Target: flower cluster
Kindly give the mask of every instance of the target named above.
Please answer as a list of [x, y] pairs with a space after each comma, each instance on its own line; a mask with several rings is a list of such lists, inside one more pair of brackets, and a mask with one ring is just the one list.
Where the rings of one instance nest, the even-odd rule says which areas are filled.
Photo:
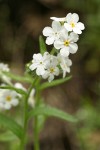
[[78, 46], [76, 42], [78, 41], [79, 37], [79, 36], [85, 28], [83, 23], [79, 22], [79, 18], [78, 14], [74, 13], [73, 14], [69, 13], [66, 17], [62, 18], [51, 17], [51, 18], [53, 21], [51, 27], [45, 27], [43, 30], [43, 35], [46, 36], [46, 44], [49, 45], [53, 45], [56, 50], [56, 55], [52, 55], [47, 52], [46, 52], [42, 55], [41, 53], [35, 54], [33, 55], [33, 59], [31, 64], [29, 67], [31, 71], [32, 71], [36, 70], [36, 74], [39, 76], [42, 76], [43, 79], [48, 79], [49, 83], [50, 82], [55, 78], [53, 77], [60, 75], [58, 74], [63, 73], [63, 78], [67, 75], [65, 74], [70, 72], [70, 66], [72, 65], [72, 61], [69, 59], [69, 55], [70, 53], [73, 54], [78, 50]]
[[78, 41], [79, 37], [78, 33], [79, 34], [81, 34], [83, 29], [85, 28], [83, 23], [79, 22], [78, 23], [79, 19], [79, 18], [78, 14], [74, 13], [73, 14], [69, 13], [65, 18], [61, 18], [51, 17], [52, 21], [53, 19], [52, 26], [53, 27], [45, 27], [43, 30], [43, 35], [47, 37], [46, 40], [46, 44], [49, 45], [53, 44], [56, 49], [60, 51], [61, 55], [66, 56], [64, 57], [69, 56], [70, 53], [76, 53], [76, 52], [78, 49], [78, 45], [75, 43]]
[[72, 65], [72, 61], [67, 57], [64, 57], [59, 53], [57, 56], [51, 55], [47, 52], [46, 51], [43, 55], [39, 53], [38, 54], [34, 54], [33, 56], [32, 65], [31, 63], [30, 68], [33, 72], [33, 70], [36, 70], [36, 74], [39, 76], [42, 76], [43, 79], [48, 79], [49, 83], [50, 82], [54, 79], [54, 76], [58, 76], [62, 71], [63, 73], [63, 77], [65, 77], [66, 73], [69, 72], [70, 72], [70, 66]]

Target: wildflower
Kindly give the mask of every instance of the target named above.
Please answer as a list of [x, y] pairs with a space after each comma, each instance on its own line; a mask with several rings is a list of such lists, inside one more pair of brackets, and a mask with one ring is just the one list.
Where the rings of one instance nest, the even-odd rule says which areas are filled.
[[6, 110], [12, 109], [10, 108], [13, 106], [17, 106], [19, 102], [17, 92], [11, 90], [5, 89], [1, 89], [0, 92], [0, 108]]
[[63, 33], [58, 41], [55, 41], [54, 46], [56, 49], [60, 49], [60, 54], [65, 57], [66, 57], [70, 54], [68, 53], [72, 53], [72, 54], [76, 52], [78, 48], [78, 45], [74, 42], [77, 42], [78, 38], [78, 35], [72, 32], [68, 35], [68, 32], [67, 31]]
[[50, 27], [45, 27], [43, 30], [43, 35], [47, 37], [46, 40], [46, 44], [49, 45], [53, 44], [54, 42], [55, 41], [59, 39], [60, 34], [62, 30], [62, 27], [60, 23], [56, 21], [53, 21], [52, 24], [52, 28]]
[[31, 92], [29, 97], [28, 104], [32, 107], [36, 106], [35, 105], [35, 98], [34, 97], [35, 93], [35, 89], [33, 88]]
[[21, 89], [25, 91], [26, 91], [26, 89], [22, 84], [17, 82], [17, 83], [14, 84], [15, 87], [19, 89]]
[[36, 69], [36, 74], [39, 75], [43, 75], [45, 73], [45, 69], [47, 62], [48, 64], [49, 57], [50, 57], [48, 52], [45, 52], [43, 56], [41, 55], [43, 54], [37, 53], [39, 54], [34, 54], [33, 57], [32, 63], [29, 68], [33, 71], [34, 70]]
[[10, 80], [12, 80], [10, 78], [3, 74], [3, 72], [9, 72], [10, 70], [8, 66], [8, 64], [0, 63], [0, 76], [1, 80], [9, 84], [10, 84]]
[[41, 76], [43, 77], [41, 78], [46, 79], [48, 78], [48, 81], [51, 82], [54, 78], [54, 76], [58, 76], [60, 72], [58, 66], [57, 68], [58, 63], [56, 57], [54, 57], [50, 56], [52, 57], [50, 63], [47, 64], [45, 73]]
[[72, 65], [72, 61], [67, 57], [64, 57], [59, 53], [57, 56], [59, 64], [63, 72], [63, 79], [65, 77], [67, 72], [70, 73], [70, 66]]
[[69, 13], [66, 17], [66, 23], [65, 21], [64, 25], [67, 30], [68, 31], [72, 31], [76, 33], [76, 34], [80, 34], [83, 32], [80, 30], [84, 30], [85, 28], [83, 23], [79, 22], [77, 21], [79, 21], [79, 17], [78, 14], [75, 13], [71, 14], [73, 13]]

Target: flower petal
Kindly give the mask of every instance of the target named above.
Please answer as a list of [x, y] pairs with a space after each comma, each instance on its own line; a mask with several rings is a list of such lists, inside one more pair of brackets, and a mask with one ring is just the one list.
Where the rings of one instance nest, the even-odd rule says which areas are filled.
[[78, 22], [77, 25], [78, 28], [82, 30], [86, 29], [85, 28], [84, 24], [80, 22]]
[[78, 45], [75, 43], [71, 43], [70, 45], [69, 52], [73, 54], [77, 52], [76, 51], [78, 50]]
[[64, 57], [67, 57], [69, 54], [69, 47], [65, 47], [60, 50], [60, 54]]
[[45, 27], [42, 32], [43, 32], [43, 35], [46, 36], [51, 36], [53, 32], [53, 29], [50, 27]]
[[81, 34], [83, 32], [76, 26], [77, 27], [73, 28], [73, 31], [77, 34]]
[[68, 13], [66, 17], [66, 20], [69, 24], [72, 20], [72, 13]]
[[61, 24], [59, 22], [55, 21], [53, 21], [52, 24], [53, 31], [57, 32], [61, 30]]
[[79, 38], [79, 37], [76, 33], [72, 32], [71, 32], [69, 36], [70, 43], [71, 42], [77, 42]]
[[49, 18], [55, 21], [64, 22], [65, 21], [65, 17], [61, 18], [53, 17], [51, 17]]
[[74, 13], [72, 14], [73, 22], [77, 23], [79, 21], [79, 17], [78, 14]]
[[54, 43], [54, 47], [57, 49], [59, 49], [63, 47], [63, 42], [59, 41], [55, 41]]
[[72, 28], [70, 24], [66, 23], [64, 23], [64, 27], [67, 29], [65, 30], [72, 31]]
[[53, 36], [51, 37], [47, 37], [46, 42], [47, 45], [50, 45], [54, 43], [54, 37]]

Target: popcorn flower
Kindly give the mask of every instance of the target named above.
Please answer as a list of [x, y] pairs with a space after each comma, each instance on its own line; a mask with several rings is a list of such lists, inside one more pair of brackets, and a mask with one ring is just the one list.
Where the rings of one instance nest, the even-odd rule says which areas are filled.
[[64, 25], [67, 30], [68, 31], [72, 31], [76, 33], [76, 34], [80, 34], [83, 32], [80, 30], [84, 30], [85, 28], [83, 23], [79, 22], [77, 21], [79, 21], [79, 17], [78, 14], [75, 13], [71, 14], [73, 13], [69, 13], [66, 17], [66, 23], [65, 21]]
[[60, 23], [55, 21], [53, 21], [52, 24], [52, 28], [50, 27], [45, 27], [43, 30], [43, 35], [47, 37], [46, 42], [47, 45], [50, 45], [54, 43], [54, 41], [58, 40], [61, 32], [63, 28], [62, 27]]
[[52, 55], [47, 52], [46, 51], [43, 55], [39, 53], [38, 54], [34, 54], [33, 57], [32, 63], [29, 67], [31, 71], [36, 71], [36, 74], [44, 79], [48, 79], [49, 83], [50, 82], [57, 76], [62, 73], [63, 73], [63, 78], [65, 77], [67, 73], [70, 73], [70, 68], [72, 64], [72, 62], [69, 58], [68, 56], [77, 52], [78, 48], [77, 42], [79, 38], [79, 33], [80, 35], [85, 28], [85, 27], [83, 23], [79, 22], [79, 18], [78, 14], [74, 13], [69, 13], [65, 16], [67, 17], [59, 18], [55, 17], [51, 17], [49, 18], [53, 20], [51, 27], [45, 27], [43, 30], [43, 35], [46, 36], [46, 44], [49, 45], [53, 44], [54, 47], [57, 51], [54, 52], [54, 55]]
[[72, 53], [73, 54], [74, 52], [75, 54], [78, 48], [78, 45], [74, 42], [77, 42], [78, 38], [78, 35], [72, 32], [68, 35], [68, 34], [67, 30], [66, 32], [64, 32], [61, 36], [59, 40], [55, 41], [54, 46], [56, 49], [60, 49], [60, 54], [65, 57], [66, 57], [70, 54], [68, 53]]
[[37, 53], [39, 54], [34, 54], [33, 57], [32, 63], [29, 68], [31, 69], [29, 70], [33, 70], [32, 71], [36, 69], [36, 74], [39, 75], [43, 75], [45, 72], [46, 63], [48, 63], [48, 61], [49, 57], [48, 52], [45, 52], [43, 56], [41, 55], [43, 54]]
[[70, 66], [72, 65], [72, 61], [67, 57], [64, 57], [59, 53], [57, 56], [58, 61], [61, 68], [63, 72], [63, 79], [66, 75], [66, 73], [70, 73]]
[[8, 66], [8, 64], [0, 63], [0, 76], [1, 80], [5, 82], [6, 83], [10, 84], [11, 83], [11, 79], [2, 73], [5, 72], [9, 72], [10, 70]]
[[19, 103], [18, 96], [17, 92], [7, 89], [0, 89], [0, 108], [6, 110], [12, 109], [10, 108], [13, 106], [17, 106]]

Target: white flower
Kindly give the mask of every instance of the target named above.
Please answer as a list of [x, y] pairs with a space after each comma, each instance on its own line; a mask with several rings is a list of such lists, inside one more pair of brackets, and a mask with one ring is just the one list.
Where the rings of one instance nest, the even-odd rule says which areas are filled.
[[35, 101], [34, 97], [35, 93], [35, 89], [32, 89], [32, 90], [29, 97], [28, 104], [32, 107], [36, 106], [35, 105]]
[[9, 84], [11, 84], [11, 79], [5, 75], [4, 76], [3, 72], [9, 72], [10, 70], [8, 66], [8, 64], [0, 63], [0, 76], [1, 80]]
[[53, 17], [51, 17], [49, 18], [55, 21], [61, 22], [65, 22], [66, 20], [66, 18], [65, 17], [61, 18]]
[[56, 49], [60, 49], [60, 54], [65, 57], [67, 57], [69, 54], [70, 53], [74, 54], [74, 52], [75, 54], [78, 48], [78, 45], [74, 42], [77, 42], [78, 38], [78, 35], [72, 32], [71, 32], [69, 36], [67, 31], [63, 33], [58, 41], [55, 41], [54, 46]]
[[0, 63], [0, 71], [2, 71], [9, 72], [10, 68], [9, 70], [8, 64]]
[[58, 61], [63, 72], [63, 79], [65, 77], [67, 72], [70, 73], [70, 66], [72, 65], [72, 61], [67, 57], [63, 57], [60, 53], [57, 55]]
[[33, 57], [32, 63], [29, 68], [33, 71], [34, 70], [36, 69], [36, 74], [39, 75], [43, 75], [45, 73], [45, 69], [46, 65], [48, 62], [50, 56], [48, 52], [45, 52], [43, 56], [41, 55], [43, 54], [37, 53], [39, 54], [34, 54]]
[[60, 23], [56, 21], [53, 21], [52, 24], [52, 28], [50, 27], [45, 27], [43, 30], [43, 35], [47, 37], [46, 40], [46, 44], [50, 45], [54, 43], [54, 41], [58, 40], [61, 32], [63, 28], [62, 27]]
[[0, 92], [0, 108], [5, 110], [5, 109], [7, 110], [11, 109], [12, 106], [17, 106], [19, 102], [18, 97], [18, 96], [17, 92], [11, 90], [5, 89], [1, 89]]
[[51, 59], [50, 63], [47, 63], [49, 64], [45, 67], [47, 67], [45, 72], [42, 76], [43, 79], [47, 79], [48, 77], [48, 81], [51, 82], [54, 78], [54, 76], [58, 76], [59, 74], [59, 68], [57, 67], [58, 63], [57, 58], [53, 56]]
[[26, 89], [22, 84], [17, 82], [17, 83], [14, 84], [15, 87], [19, 89], [21, 89], [25, 91], [26, 91]]
[[83, 32], [80, 30], [84, 30], [85, 28], [84, 24], [80, 22], [78, 22], [79, 20], [79, 18], [78, 14], [75, 13], [71, 14], [73, 13], [69, 13], [66, 17], [66, 22], [68, 23], [64, 23], [65, 28], [69, 31], [72, 31], [76, 33], [76, 34], [80, 34]]

